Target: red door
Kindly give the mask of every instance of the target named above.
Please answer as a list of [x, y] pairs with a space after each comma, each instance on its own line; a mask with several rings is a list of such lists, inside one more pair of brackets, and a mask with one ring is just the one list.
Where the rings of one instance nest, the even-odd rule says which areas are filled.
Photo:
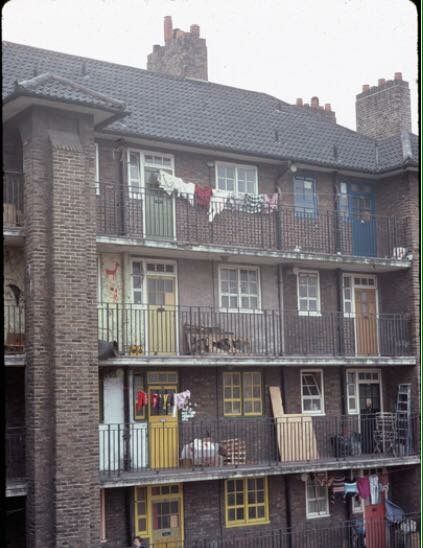
[[365, 506], [365, 528], [366, 548], [386, 548], [385, 529], [385, 508], [383, 502], [382, 504], [372, 505]]

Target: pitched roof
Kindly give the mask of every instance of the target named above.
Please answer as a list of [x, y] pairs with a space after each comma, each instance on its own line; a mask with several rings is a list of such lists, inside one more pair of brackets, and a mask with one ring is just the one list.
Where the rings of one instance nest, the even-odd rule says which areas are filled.
[[[107, 125], [103, 130], [124, 135], [185, 144], [284, 160], [285, 159], [317, 165], [375, 173], [404, 165], [403, 141], [395, 137], [380, 144], [376, 140], [314, 115], [303, 108], [288, 104], [270, 95], [197, 80], [181, 79], [131, 67], [66, 54], [8, 42], [3, 42], [3, 99], [14, 93], [16, 81], [22, 85], [34, 77], [34, 72], [54, 74], [54, 85], [50, 83], [42, 92], [57, 93], [71, 101], [81, 100], [82, 89], [75, 89], [78, 85], [94, 93], [125, 104], [128, 115]], [[417, 136], [410, 136], [412, 158], [405, 161], [418, 162]], [[59, 90], [58, 78], [68, 79]]]

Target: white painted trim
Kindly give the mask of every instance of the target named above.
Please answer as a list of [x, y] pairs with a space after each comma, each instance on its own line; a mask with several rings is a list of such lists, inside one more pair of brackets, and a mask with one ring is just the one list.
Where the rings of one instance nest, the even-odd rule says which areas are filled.
[[[218, 266], [218, 307], [220, 312], [241, 313], [262, 314], [261, 283], [261, 271], [260, 266], [241, 265], [229, 263], [220, 263]], [[221, 277], [221, 269], [228, 269], [237, 270], [237, 280], [238, 302], [240, 303], [241, 296], [240, 287], [240, 270], [248, 270], [257, 272], [257, 288], [258, 290], [257, 299], [258, 309], [244, 309], [240, 307], [236, 309], [228, 308], [222, 306]]]
[[[324, 488], [326, 489], [326, 509], [325, 513], [320, 514], [312, 513], [309, 512], [308, 503], [309, 505], [308, 491], [307, 487], [308, 487], [310, 483], [308, 480], [305, 484], [305, 488], [306, 510], [306, 519], [316, 519], [328, 517], [330, 516], [329, 501], [329, 492], [328, 487]], [[318, 500], [320, 499], [315, 499]]]
[[[325, 403], [324, 380], [324, 376], [323, 369], [300, 369], [300, 394], [302, 414], [309, 416], [325, 416]], [[310, 373], [316, 373], [320, 374], [320, 387], [321, 393], [320, 397], [321, 405], [321, 411], [305, 411], [303, 403], [302, 378], [303, 374], [308, 374]]]
[[[320, 282], [320, 274], [318, 270], [298, 269], [296, 273], [297, 283], [296, 282], [297, 288], [297, 308], [299, 316], [321, 316], [321, 305]], [[300, 274], [312, 274], [317, 275], [317, 289], [316, 306], [317, 310], [309, 312], [310, 311], [300, 311], [300, 306], [299, 283], [299, 278]]]
[[254, 169], [255, 173], [255, 185], [254, 194], [258, 194], [258, 169], [256, 165], [246, 164], [241, 164], [232, 162], [216, 161], [215, 164], [215, 188], [220, 190], [218, 187], [218, 167], [231, 167], [235, 169], [235, 186], [234, 191], [226, 191], [230, 194], [234, 194], [236, 196], [242, 196], [247, 193], [239, 193], [238, 186], [238, 168], [245, 169]]
[[[381, 412], [384, 412], [383, 389], [383, 381], [381, 371], [380, 369], [358, 369], [350, 368], [345, 370], [345, 375], [346, 387], [348, 391], [348, 382], [347, 381], [349, 373], [355, 373], [355, 382], [356, 392], [355, 396], [356, 400], [356, 412], [350, 412], [349, 407], [349, 401], [348, 392], [346, 393], [347, 401], [347, 407], [348, 415], [353, 415], [360, 416], [359, 401], [359, 384], [379, 384], [380, 400], [381, 408]], [[364, 380], [360, 381], [358, 377], [360, 373], [378, 373], [378, 380]]]

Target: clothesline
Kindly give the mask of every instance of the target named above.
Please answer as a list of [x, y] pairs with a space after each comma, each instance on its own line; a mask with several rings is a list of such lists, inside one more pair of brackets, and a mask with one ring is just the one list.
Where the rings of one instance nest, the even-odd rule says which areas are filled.
[[137, 413], [150, 403], [151, 408], [155, 410], [164, 410], [167, 412], [171, 407], [173, 410], [173, 415], [176, 416], [176, 411], [184, 409], [191, 397], [191, 393], [189, 389], [179, 393], [170, 392], [166, 393], [158, 393], [154, 392], [149, 394], [140, 389], [136, 394], [135, 403], [135, 407]]

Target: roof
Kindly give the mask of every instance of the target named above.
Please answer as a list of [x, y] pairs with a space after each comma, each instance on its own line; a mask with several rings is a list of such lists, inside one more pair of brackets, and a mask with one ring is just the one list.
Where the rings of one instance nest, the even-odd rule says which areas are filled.
[[15, 82], [22, 87], [28, 87], [28, 81], [34, 80], [34, 70], [41, 76], [49, 75], [42, 88], [32, 85], [31, 90], [41, 93], [53, 93], [71, 102], [81, 100], [90, 101], [97, 93], [111, 103], [124, 105], [128, 115], [105, 126], [102, 131], [123, 135], [190, 145], [224, 151], [306, 163], [328, 167], [377, 173], [419, 161], [417, 136], [409, 134], [411, 156], [404, 157], [404, 138], [385, 139], [380, 142], [317, 116], [303, 108], [288, 104], [270, 95], [198, 80], [181, 79], [137, 68], [100, 61], [3, 41], [3, 99], [6, 100], [16, 92]]

